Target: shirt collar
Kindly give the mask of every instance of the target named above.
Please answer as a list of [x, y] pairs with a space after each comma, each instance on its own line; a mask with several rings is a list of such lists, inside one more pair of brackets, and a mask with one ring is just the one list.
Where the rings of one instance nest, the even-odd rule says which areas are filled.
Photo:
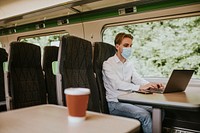
[[[116, 62], [117, 63], [121, 62], [117, 55], [115, 53], [114, 58], [114, 59]], [[127, 63], [129, 61], [127, 60], [123, 63]]]
[[117, 63], [120, 62], [120, 61], [117, 55], [115, 53], [114, 58], [114, 59]]

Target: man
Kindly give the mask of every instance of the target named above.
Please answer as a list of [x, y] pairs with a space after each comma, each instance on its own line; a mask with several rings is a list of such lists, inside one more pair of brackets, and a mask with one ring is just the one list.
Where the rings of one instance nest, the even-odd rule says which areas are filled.
[[132, 35], [124, 33], [118, 33], [115, 39], [115, 46], [117, 50], [116, 54], [103, 63], [103, 71], [102, 69], [104, 85], [106, 89], [106, 98], [108, 102], [108, 105], [110, 114], [132, 118], [137, 119], [141, 122], [142, 128], [144, 133], [151, 133], [152, 131], [152, 123], [151, 114], [152, 108], [148, 106], [136, 105], [134, 105], [126, 103], [120, 103], [117, 98], [119, 95], [127, 93], [127, 91], [144, 91], [150, 88], [161, 88], [163, 84], [151, 83], [150, 83], [139, 76], [139, 75], [134, 68], [134, 64], [131, 62], [127, 60], [130, 56], [132, 52], [131, 48], [133, 39]]

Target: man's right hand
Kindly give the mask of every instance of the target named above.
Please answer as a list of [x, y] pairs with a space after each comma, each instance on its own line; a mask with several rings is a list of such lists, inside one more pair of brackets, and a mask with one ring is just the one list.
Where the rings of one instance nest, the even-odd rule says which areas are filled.
[[140, 86], [139, 90], [142, 91], [148, 90], [151, 89], [160, 89], [164, 88], [163, 84], [159, 83], [148, 83], [148, 84]]

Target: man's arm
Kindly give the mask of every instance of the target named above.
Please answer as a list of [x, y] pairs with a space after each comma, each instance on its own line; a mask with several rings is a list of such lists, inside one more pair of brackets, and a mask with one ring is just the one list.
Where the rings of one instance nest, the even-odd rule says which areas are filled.
[[112, 64], [107, 63], [109, 62], [104, 62], [103, 65], [103, 70], [102, 70], [104, 78], [104, 84], [105, 86], [108, 85], [112, 87], [113, 89], [127, 91], [129, 90], [138, 91], [140, 87], [140, 85], [136, 85], [132, 83], [130, 83], [123, 81], [119, 78], [114, 70], [111, 65]]
[[139, 89], [140, 91], [144, 91], [148, 89], [156, 89], [161, 88], [164, 86], [162, 84], [158, 83], [151, 83], [142, 78], [136, 71], [133, 66], [132, 69], [133, 72], [132, 77], [132, 81], [134, 84], [138, 84], [141, 85]]

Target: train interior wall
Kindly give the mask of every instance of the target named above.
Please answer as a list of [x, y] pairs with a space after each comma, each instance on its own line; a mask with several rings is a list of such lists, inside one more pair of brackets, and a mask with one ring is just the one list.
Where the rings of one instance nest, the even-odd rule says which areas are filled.
[[[196, 5], [192, 6], [188, 6], [175, 8], [171, 9], [167, 9], [159, 11], [154, 11], [146, 13], [135, 14], [124, 16], [120, 16], [115, 18], [103, 19], [92, 21], [85, 22], [74, 24], [61, 26], [50, 28], [20, 33], [3, 36], [0, 36], [0, 40], [2, 44], [3, 48], [5, 48], [8, 52], [9, 44], [13, 41], [17, 41], [17, 38], [21, 36], [31, 35], [45, 33], [57, 31], [66, 31], [71, 35], [77, 36], [83, 38], [84, 38], [92, 42], [98, 41], [102, 41], [102, 33], [103, 27], [105, 27], [112, 24], [116, 25], [126, 23], [124, 22], [131, 23], [139, 23], [140, 21], [145, 19], [150, 20], [149, 18], [154, 18], [154, 20], [162, 16], [166, 16], [170, 13], [170, 16], [174, 16], [173, 15], [185, 13], [183, 16], [187, 16], [185, 12], [194, 12], [199, 10], [200, 5]], [[176, 128], [178, 127], [190, 130], [200, 131], [200, 111], [197, 112], [181, 111], [174, 109], [170, 109], [166, 110], [166, 117], [163, 123], [165, 127], [170, 128]]]

